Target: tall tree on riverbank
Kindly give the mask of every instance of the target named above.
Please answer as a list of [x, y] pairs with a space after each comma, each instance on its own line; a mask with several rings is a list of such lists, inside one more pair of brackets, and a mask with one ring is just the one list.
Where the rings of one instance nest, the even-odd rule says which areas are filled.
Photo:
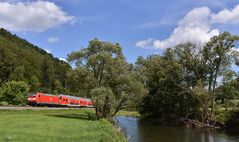
[[[208, 91], [211, 96], [211, 107], [210, 118], [207, 118], [212, 120], [215, 103], [215, 89], [217, 85], [218, 78], [223, 76], [224, 73], [230, 70], [231, 65], [238, 59], [238, 52], [235, 50], [236, 42], [239, 39], [238, 36], [234, 36], [227, 32], [224, 32], [219, 35], [212, 37], [208, 43], [204, 46], [189, 43], [183, 44], [178, 45], [175, 49], [178, 59], [183, 66], [185, 73], [185, 79], [189, 87], [188, 89], [194, 88], [196, 86], [196, 82], [200, 81], [203, 88], [206, 87], [208, 88]], [[203, 109], [206, 110], [208, 109]]]
[[163, 56], [157, 55], [150, 56], [146, 59], [138, 58], [137, 64], [136, 68], [139, 76], [150, 93], [146, 96], [145, 96], [141, 105], [140, 106], [140, 113], [148, 117], [157, 117], [165, 123], [172, 124], [180, 117], [185, 117], [189, 115], [193, 115], [192, 113], [196, 112], [194, 109], [196, 104], [195, 100], [188, 90], [184, 89], [186, 87], [183, 76], [183, 66], [177, 61], [174, 53], [172, 49], [167, 49]]
[[208, 90], [210, 91], [212, 98], [211, 114], [211, 118], [212, 120], [215, 104], [215, 100], [216, 96], [215, 95], [215, 91], [217, 84], [218, 77], [222, 76], [223, 74], [224, 73], [229, 70], [233, 61], [238, 60], [238, 53], [235, 49], [236, 47], [236, 43], [239, 39], [239, 37], [238, 36], [234, 36], [227, 32], [224, 32], [217, 36], [212, 37], [210, 41], [208, 42], [204, 48], [203, 53], [205, 59], [206, 57], [208, 64], [207, 62], [208, 68]]
[[[84, 80], [91, 84], [84, 87], [89, 96], [91, 96], [93, 102], [95, 107], [96, 113], [97, 118], [109, 118], [115, 115], [118, 111], [127, 106], [133, 102], [139, 101], [141, 97], [145, 92], [143, 85], [137, 80], [135, 74], [132, 72], [131, 67], [126, 61], [124, 56], [123, 56], [121, 48], [119, 44], [115, 44], [108, 42], [99, 41], [98, 39], [93, 39], [95, 40], [90, 41], [87, 48], [83, 48], [79, 51], [73, 52], [68, 56], [68, 61], [75, 62], [76, 66], [75, 70], [71, 71], [71, 74], [78, 74], [78, 76], [82, 76], [82, 74], [87, 74], [86, 78], [79, 79], [80, 84], [85, 84]], [[80, 88], [82, 86], [77, 86]]]
[[[140, 63], [139, 70], [141, 77], [139, 77], [144, 83], [149, 90], [149, 95], [145, 97], [142, 107], [142, 113], [147, 115], [150, 114], [161, 116], [163, 108], [168, 108], [164, 110], [170, 110], [169, 106], [173, 106], [173, 111], [169, 111], [162, 116], [166, 118], [173, 115], [182, 116], [186, 117], [187, 116], [193, 117], [193, 114], [186, 115], [183, 113], [177, 114], [179, 112], [173, 104], [183, 104], [180, 100], [180, 96], [185, 93], [184, 98], [191, 99], [184, 102], [184, 104], [189, 103], [190, 104], [184, 105], [188, 108], [192, 108], [194, 113], [201, 108], [203, 108], [203, 119], [213, 120], [213, 115], [215, 100], [215, 90], [218, 84], [218, 78], [223, 76], [225, 72], [229, 71], [232, 64], [238, 61], [238, 53], [235, 49], [236, 43], [238, 39], [238, 36], [234, 36], [229, 33], [225, 32], [217, 36], [212, 37], [210, 41], [203, 46], [201, 45], [190, 43], [183, 43], [176, 46], [175, 48], [166, 50], [164, 56], [149, 56], [145, 61], [141, 58], [139, 58], [136, 64]], [[209, 113], [207, 107], [211, 107], [211, 112]], [[211, 103], [207, 104], [210, 96]], [[194, 106], [188, 102], [194, 102]], [[164, 103], [168, 105], [161, 106]], [[198, 83], [200, 80], [200, 86]], [[190, 112], [189, 110], [184, 112]], [[161, 95], [166, 94], [168, 95]]]

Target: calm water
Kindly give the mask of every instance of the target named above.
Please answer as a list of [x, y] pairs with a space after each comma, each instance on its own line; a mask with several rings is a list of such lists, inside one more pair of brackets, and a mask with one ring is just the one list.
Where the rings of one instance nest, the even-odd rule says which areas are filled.
[[239, 131], [235, 131], [209, 130], [203, 130], [187, 128], [179, 127], [167, 127], [151, 124], [153, 123], [142, 123], [138, 118], [132, 117], [122, 116], [118, 116], [117, 115], [116, 120], [118, 124], [123, 130], [127, 137], [129, 142], [239, 142]]

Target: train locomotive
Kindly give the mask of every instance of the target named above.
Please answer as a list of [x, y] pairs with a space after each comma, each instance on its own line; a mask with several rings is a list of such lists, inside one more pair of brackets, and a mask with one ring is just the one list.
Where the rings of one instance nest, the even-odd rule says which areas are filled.
[[91, 99], [79, 97], [72, 96], [66, 95], [56, 95], [41, 93], [37, 93], [35, 94], [29, 94], [28, 99], [28, 104], [31, 106], [51, 106], [74, 107], [94, 107], [92, 102]]

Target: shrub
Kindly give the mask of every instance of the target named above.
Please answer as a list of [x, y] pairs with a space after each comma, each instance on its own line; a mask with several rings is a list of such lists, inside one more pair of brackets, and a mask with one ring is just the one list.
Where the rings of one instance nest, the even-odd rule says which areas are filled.
[[4, 101], [10, 104], [16, 105], [21, 104], [25, 104], [26, 102], [29, 91], [29, 87], [25, 82], [19, 81], [9, 81], [11, 82], [6, 82], [2, 87], [0, 90], [1, 101]]
[[92, 101], [95, 107], [96, 111], [96, 115], [98, 119], [101, 118], [107, 118], [111, 117], [112, 113], [113, 113], [115, 101], [115, 97], [111, 89], [106, 87], [100, 87], [92, 89], [90, 93]]
[[0, 101], [0, 106], [8, 106], [8, 102], [2, 101]]
[[224, 124], [226, 123], [224, 122], [227, 122], [230, 117], [230, 112], [223, 110], [219, 110], [215, 111], [215, 119], [216, 121], [221, 123]]
[[239, 128], [239, 110], [237, 109], [232, 110], [230, 111], [230, 115], [229, 119], [225, 122], [226, 126], [232, 128]]
[[0, 88], [0, 102], [4, 101], [3, 100], [3, 94], [1, 86]]

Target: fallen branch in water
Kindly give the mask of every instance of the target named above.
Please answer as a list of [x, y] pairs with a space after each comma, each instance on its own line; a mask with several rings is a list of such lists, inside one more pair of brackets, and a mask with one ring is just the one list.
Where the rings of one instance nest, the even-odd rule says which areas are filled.
[[212, 125], [205, 123], [203, 123], [197, 120], [189, 119], [185, 118], [181, 118], [181, 120], [180, 121], [184, 123], [184, 125], [188, 127], [199, 128], [207, 128], [218, 129], [223, 127], [220, 126]]

